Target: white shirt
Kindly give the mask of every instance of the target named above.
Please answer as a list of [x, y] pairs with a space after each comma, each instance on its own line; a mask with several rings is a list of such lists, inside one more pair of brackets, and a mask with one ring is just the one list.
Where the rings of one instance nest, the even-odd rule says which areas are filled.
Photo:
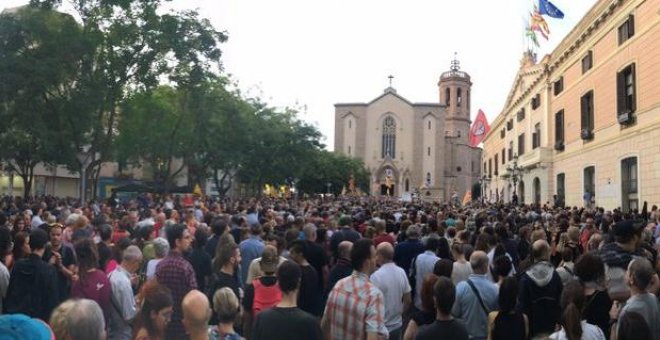
[[146, 273], [147, 279], [152, 279], [155, 275], [156, 268], [158, 264], [163, 259], [151, 259], [147, 264]]
[[470, 263], [466, 261], [462, 263], [456, 262], [453, 263], [452, 277], [452, 281], [456, 286], [460, 282], [468, 279], [473, 272], [472, 268]]
[[421, 290], [423, 282], [424, 277], [428, 274], [432, 273], [436, 262], [440, 259], [434, 252], [428, 250], [417, 256], [415, 261], [416, 267], [416, 278], [415, 296], [414, 303], [415, 307], [421, 310], [422, 309], [421, 300]]
[[112, 306], [109, 325], [109, 332], [108, 337], [110, 340], [119, 339], [125, 339], [130, 340], [132, 335], [132, 329], [129, 323], [137, 314], [136, 304], [133, 293], [130, 280], [130, 273], [119, 266], [108, 275], [112, 290]]
[[411, 288], [404, 270], [392, 262], [383, 265], [375, 272], [370, 276], [370, 281], [381, 290], [384, 296], [385, 318], [385, 325], [390, 332], [402, 327], [403, 295], [411, 292]]
[[2, 302], [6, 296], [7, 291], [10, 279], [10, 274], [6, 266], [1, 262], [0, 263], [0, 314], [2, 314], [3, 306]]
[[[582, 329], [582, 335], [581, 340], [606, 340], [604, 335], [601, 329], [595, 325], [589, 324], [583, 320], [581, 321]], [[562, 326], [562, 329], [550, 335], [550, 340], [568, 340], [565, 331]]]

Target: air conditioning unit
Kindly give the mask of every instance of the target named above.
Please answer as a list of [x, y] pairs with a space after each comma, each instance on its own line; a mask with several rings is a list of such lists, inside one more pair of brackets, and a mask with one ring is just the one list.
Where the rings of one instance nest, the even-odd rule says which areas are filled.
[[581, 132], [581, 138], [584, 140], [589, 140], [593, 138], [593, 133], [591, 130], [587, 129], [582, 129]]
[[554, 149], [558, 151], [563, 151], [565, 147], [564, 146], [564, 142], [562, 141], [557, 141], [554, 146]]
[[624, 125], [628, 125], [634, 123], [635, 120], [633, 114], [630, 112], [627, 112], [619, 114], [618, 113], [617, 117], [619, 124]]

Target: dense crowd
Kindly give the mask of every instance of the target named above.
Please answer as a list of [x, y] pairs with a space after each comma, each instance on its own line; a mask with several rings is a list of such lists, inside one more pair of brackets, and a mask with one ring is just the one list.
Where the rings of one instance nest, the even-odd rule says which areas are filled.
[[78, 202], [51, 197], [29, 198], [3, 197], [0, 206], [0, 339], [247, 339], [251, 340], [276, 339], [406, 339], [660, 339], [659, 287], [657, 251], [660, 247], [660, 213], [656, 206], [633, 212], [588, 208], [471, 203], [467, 206], [422, 202], [402, 202], [387, 198], [252, 199], [235, 201], [198, 198], [190, 202], [169, 196], [142, 195], [131, 201]]

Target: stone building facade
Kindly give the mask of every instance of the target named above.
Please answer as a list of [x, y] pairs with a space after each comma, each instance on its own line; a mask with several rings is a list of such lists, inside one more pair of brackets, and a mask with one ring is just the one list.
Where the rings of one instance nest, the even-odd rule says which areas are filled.
[[644, 200], [651, 204], [660, 203], [660, 73], [660, 0], [599, 0], [554, 51], [536, 63], [532, 54], [526, 52], [503, 110], [492, 124], [490, 133], [486, 136], [482, 160], [483, 182], [487, 199], [510, 201], [514, 190], [513, 181], [515, 176], [519, 201], [544, 204], [558, 202], [571, 206], [593, 204], [609, 209], [620, 208], [624, 210], [641, 209]]
[[470, 126], [470, 92], [472, 83], [468, 74], [459, 70], [458, 62], [454, 61], [452, 69], [442, 74], [439, 81], [439, 103], [412, 103], [397, 93], [394, 88], [388, 87], [383, 94], [367, 103], [340, 103], [335, 105], [335, 151], [351, 157], [357, 157], [363, 160], [371, 174], [370, 195], [406, 196], [418, 191], [425, 199], [448, 200], [455, 190], [462, 197], [479, 178], [481, 149], [470, 147], [467, 134]]

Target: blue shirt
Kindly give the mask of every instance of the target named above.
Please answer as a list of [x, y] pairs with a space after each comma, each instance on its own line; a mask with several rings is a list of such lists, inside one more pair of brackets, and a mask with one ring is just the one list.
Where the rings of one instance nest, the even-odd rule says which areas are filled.
[[424, 251], [424, 246], [420, 240], [416, 239], [409, 239], [396, 245], [395, 249], [394, 260], [397, 266], [401, 267], [408, 275], [410, 268], [413, 259]]
[[241, 282], [245, 285], [249, 284], [249, 282], [246, 282], [250, 263], [255, 259], [261, 257], [265, 246], [259, 237], [254, 235], [250, 235], [250, 237], [240, 243], [241, 263], [240, 267], [241, 273]]
[[[474, 293], [467, 281], [462, 281], [456, 287], [456, 299], [452, 311], [452, 316], [461, 321], [466, 327], [469, 333], [470, 339], [487, 339], [488, 335], [488, 316], [484, 311], [477, 297]], [[489, 313], [498, 309], [498, 286], [488, 279], [485, 275], [471, 274], [468, 279], [472, 281]]]

